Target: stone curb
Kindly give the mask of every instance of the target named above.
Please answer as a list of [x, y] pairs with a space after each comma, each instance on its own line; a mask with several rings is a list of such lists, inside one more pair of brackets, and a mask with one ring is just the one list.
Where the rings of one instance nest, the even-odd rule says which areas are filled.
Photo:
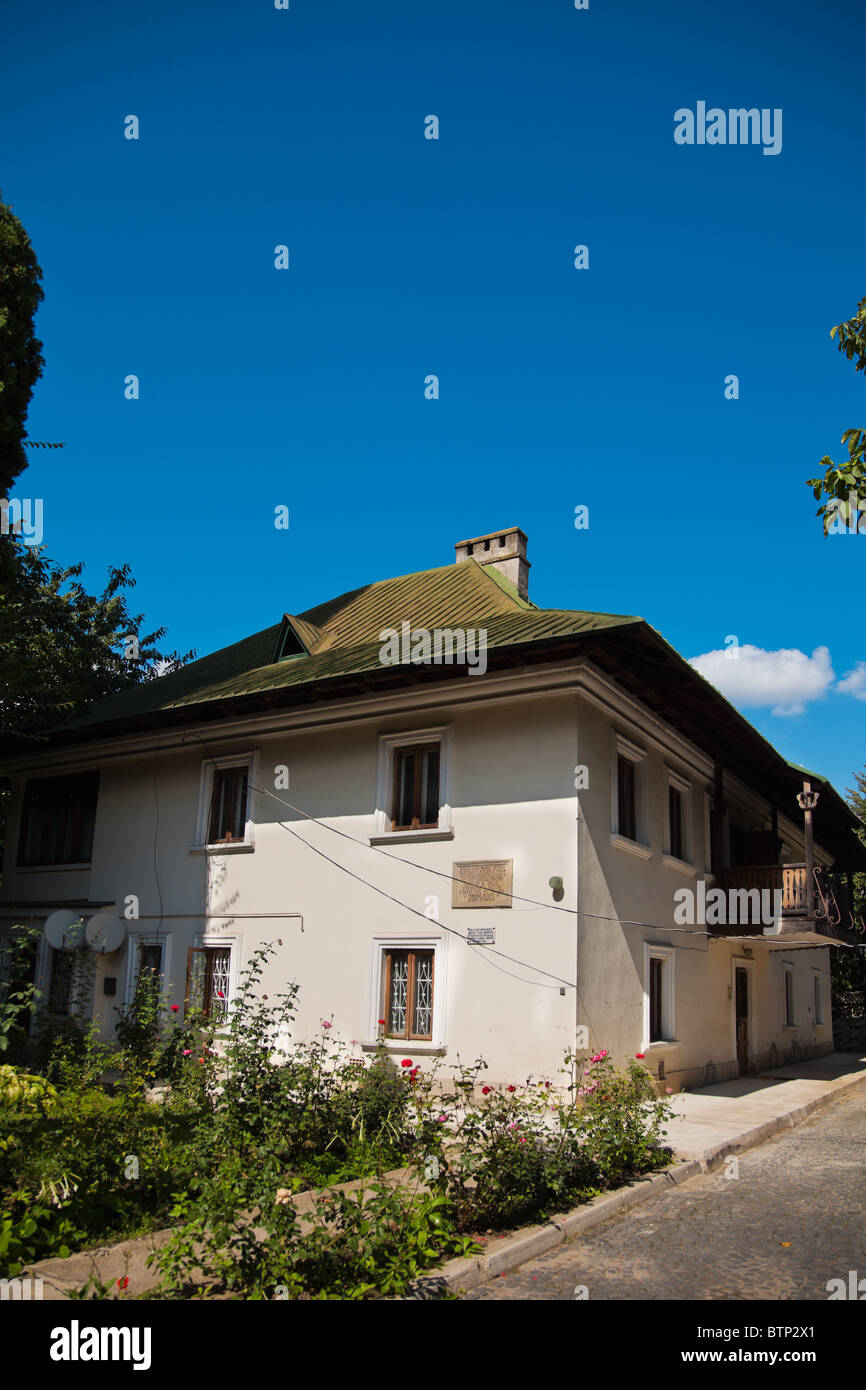
[[586, 1204], [564, 1215], [554, 1217], [543, 1225], [524, 1228], [488, 1254], [450, 1260], [438, 1270], [415, 1279], [409, 1299], [432, 1296], [446, 1288], [454, 1292], [467, 1291], [540, 1255], [607, 1220], [618, 1212], [642, 1203], [657, 1192], [697, 1175], [703, 1167], [698, 1159], [692, 1159], [678, 1163], [662, 1172], [611, 1193], [602, 1194]]
[[555, 1217], [544, 1225], [525, 1228], [488, 1254], [450, 1260], [437, 1271], [418, 1277], [409, 1297], [422, 1298], [444, 1291], [465, 1292], [492, 1278], [507, 1272], [599, 1225], [618, 1213], [640, 1204], [665, 1189], [720, 1167], [728, 1155], [759, 1145], [776, 1134], [794, 1127], [850, 1089], [866, 1084], [866, 1074], [843, 1081], [792, 1110], [749, 1129], [703, 1152], [700, 1156], [684, 1159], [649, 1179], [639, 1179], [632, 1185], [601, 1196], [563, 1216]]

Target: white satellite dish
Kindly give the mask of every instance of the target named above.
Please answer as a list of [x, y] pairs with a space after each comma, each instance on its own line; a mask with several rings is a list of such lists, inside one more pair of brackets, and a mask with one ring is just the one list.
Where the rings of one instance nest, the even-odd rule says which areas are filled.
[[52, 913], [46, 920], [44, 926], [44, 934], [50, 945], [59, 950], [77, 948], [84, 942], [85, 930], [80, 914], [70, 909], [61, 909]]
[[96, 952], [104, 954], [116, 951], [123, 943], [126, 937], [126, 928], [124, 922], [114, 914], [110, 912], [98, 912], [88, 920], [86, 931], [86, 938], [88, 943]]

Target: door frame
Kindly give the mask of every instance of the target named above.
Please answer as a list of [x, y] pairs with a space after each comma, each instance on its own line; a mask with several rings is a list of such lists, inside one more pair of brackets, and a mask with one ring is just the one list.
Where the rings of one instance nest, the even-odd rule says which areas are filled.
[[736, 980], [736, 969], [745, 969], [748, 977], [748, 996], [749, 1008], [747, 1028], [748, 1060], [748, 1071], [757, 1070], [756, 1033], [756, 1018], [755, 959], [733, 954], [731, 958], [730, 991], [732, 1043], [732, 1060], [738, 1064], [737, 1051]]

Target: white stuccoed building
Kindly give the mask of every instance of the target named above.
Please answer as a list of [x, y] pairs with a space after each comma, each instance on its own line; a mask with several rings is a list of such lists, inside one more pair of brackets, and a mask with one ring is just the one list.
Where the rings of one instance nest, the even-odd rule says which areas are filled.
[[[514, 528], [458, 543], [455, 564], [373, 583], [302, 613], [160, 679], [106, 700], [54, 731], [49, 742], [2, 759], [15, 788], [0, 906], [0, 947], [17, 923], [46, 924], [55, 940], [59, 913], [112, 913], [123, 921], [122, 944], [98, 957], [92, 1010], [107, 1036], [142, 967], [159, 969], [181, 1010], [189, 1001], [218, 1014], [230, 1005], [249, 954], [263, 941], [279, 942], [265, 986], [274, 995], [291, 980], [301, 985], [294, 1036], [310, 1036], [326, 1018], [343, 1037], [371, 1049], [381, 1034], [397, 1059], [487, 1060], [489, 1084], [555, 1075], [567, 1048], [606, 1048], [617, 1062], [642, 1051], [660, 1086], [697, 1085], [832, 1050], [829, 955], [836, 923], [847, 926], [846, 876], [864, 862], [851, 811], [827, 782], [792, 767], [641, 618], [535, 608], [529, 598], [525, 534]], [[43, 940], [38, 977], [53, 1012], [69, 1009], [71, 954]], [[816, 789], [814, 894], [808, 893], [803, 818], [796, 800], [805, 778]], [[726, 915], [710, 910], [713, 889], [725, 893]], [[760, 921], [754, 889], [774, 906]]]

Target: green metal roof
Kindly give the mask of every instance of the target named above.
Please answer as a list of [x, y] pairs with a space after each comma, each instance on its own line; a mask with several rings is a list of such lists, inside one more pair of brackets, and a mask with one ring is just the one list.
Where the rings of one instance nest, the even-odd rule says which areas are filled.
[[[460, 563], [370, 583], [297, 615], [285, 612], [276, 624], [173, 672], [92, 704], [85, 712], [45, 733], [52, 742], [122, 732], [190, 718], [218, 719], [238, 702], [246, 709], [262, 704], [293, 703], [342, 693], [343, 682], [364, 682], [367, 675], [387, 684], [390, 670], [399, 681], [451, 676], [448, 667], [388, 666], [381, 661], [382, 632], [408, 622], [411, 628], [485, 629], [488, 654], [495, 666], [509, 665], [509, 648], [517, 661], [550, 660], [552, 645], [573, 653], [575, 640], [588, 640], [590, 659], [620, 685], [678, 728], [711, 756], [718, 757], [723, 747], [725, 763], [748, 783], [764, 785], [767, 796], [788, 807], [796, 788], [795, 770], [759, 732], [654, 629], [638, 617], [564, 609], [541, 609], [529, 602], [491, 565], [483, 566], [471, 558]], [[866, 867], [866, 852], [853, 834], [857, 818], [824, 778], [817, 778], [833, 793], [823, 810], [824, 844], [848, 855], [848, 862]]]
[[540, 609], [519, 595], [515, 587], [492, 566], [481, 566], [472, 558], [463, 562], [371, 583], [296, 615], [285, 613], [279, 623], [169, 674], [92, 704], [85, 712], [57, 727], [57, 732], [278, 691], [381, 669], [382, 632], [408, 621], [413, 628], [486, 628], [488, 649], [504, 648], [639, 622], [640, 618], [560, 609]]

